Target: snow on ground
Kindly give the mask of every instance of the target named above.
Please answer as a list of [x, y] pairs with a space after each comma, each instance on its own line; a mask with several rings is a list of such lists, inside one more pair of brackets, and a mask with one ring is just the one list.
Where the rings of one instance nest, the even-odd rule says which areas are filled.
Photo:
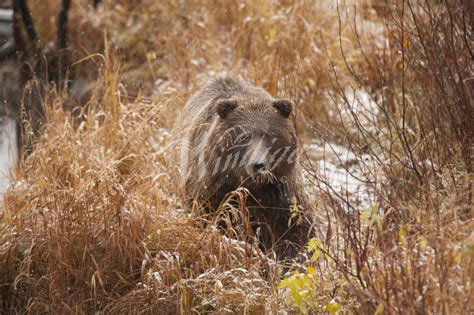
[[[306, 153], [313, 164], [317, 168], [318, 184], [318, 188], [337, 196], [349, 202], [352, 209], [368, 210], [376, 202], [375, 197], [376, 182], [382, 180], [377, 173], [378, 166], [370, 155], [355, 153], [349, 148], [325, 141], [315, 139], [313, 143], [305, 146]], [[366, 131], [371, 131], [376, 132], [378, 128], [377, 120], [380, 113], [380, 109], [376, 102], [367, 91], [353, 87], [347, 87], [344, 91], [344, 98], [339, 100], [336, 111], [332, 115], [337, 116], [343, 121], [345, 126], [350, 129], [356, 129], [356, 125], [362, 125]], [[346, 208], [350, 207], [346, 204]]]
[[341, 117], [346, 124], [355, 124], [355, 116], [359, 123], [367, 130], [375, 131], [377, 128], [377, 117], [380, 111], [376, 101], [370, 96], [368, 92], [361, 89], [356, 89], [348, 87], [344, 90], [345, 101], [341, 101], [337, 106]]
[[371, 158], [367, 155], [357, 155], [347, 148], [334, 144], [329, 143], [319, 144], [315, 143], [305, 146], [305, 150], [309, 157], [317, 168], [318, 175], [320, 180], [320, 187], [334, 195], [338, 195], [347, 198], [351, 201], [351, 205], [357, 208], [366, 210], [370, 208], [374, 202], [374, 189], [372, 185], [367, 185], [367, 181], [375, 180], [370, 176], [374, 173], [367, 170], [368, 168], [375, 167]]
[[4, 116], [0, 118], [0, 199], [3, 194], [7, 188], [9, 184], [8, 177], [9, 177], [11, 168], [15, 165], [18, 158], [17, 145], [17, 136], [16, 121], [10, 117]]

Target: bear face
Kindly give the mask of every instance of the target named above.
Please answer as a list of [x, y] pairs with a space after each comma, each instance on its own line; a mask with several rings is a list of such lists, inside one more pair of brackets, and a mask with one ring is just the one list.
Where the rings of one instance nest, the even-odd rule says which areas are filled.
[[207, 161], [213, 175], [224, 174], [231, 181], [239, 183], [248, 188], [264, 183], [283, 180], [293, 172], [297, 158], [297, 141], [292, 120], [290, 116], [293, 105], [289, 100], [274, 100], [222, 99], [215, 102], [214, 108], [217, 119], [214, 133], [216, 137], [209, 139], [209, 144], [206, 150], [215, 152], [212, 161]]

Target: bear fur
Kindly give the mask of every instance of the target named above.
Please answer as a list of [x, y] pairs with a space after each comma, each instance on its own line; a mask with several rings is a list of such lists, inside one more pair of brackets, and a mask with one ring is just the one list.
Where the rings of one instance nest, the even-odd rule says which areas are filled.
[[248, 194], [244, 204], [253, 233], [257, 235], [262, 250], [274, 249], [279, 258], [296, 256], [300, 248], [306, 244], [311, 224], [308, 214], [308, 206], [301, 185], [298, 155], [298, 143], [291, 113], [293, 105], [289, 100], [273, 98], [269, 93], [241, 78], [223, 77], [214, 80], [191, 98], [185, 106], [183, 116], [184, 131], [181, 166], [183, 172], [186, 203], [190, 208], [196, 200], [209, 214], [214, 213], [230, 193], [241, 187], [245, 188]]

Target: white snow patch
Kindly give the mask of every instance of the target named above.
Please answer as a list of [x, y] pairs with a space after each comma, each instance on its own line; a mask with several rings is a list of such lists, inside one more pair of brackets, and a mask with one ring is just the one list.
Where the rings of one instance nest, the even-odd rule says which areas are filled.
[[0, 198], [8, 187], [9, 183], [8, 177], [9, 177], [11, 168], [15, 165], [18, 159], [17, 144], [17, 135], [16, 122], [13, 118], [6, 116], [2, 117], [4, 118], [0, 118]]
[[355, 116], [360, 124], [361, 124], [367, 129], [374, 130], [377, 118], [380, 113], [380, 109], [378, 104], [368, 92], [362, 89], [347, 88], [344, 92], [345, 100], [340, 102], [338, 105], [338, 109], [341, 115], [341, 117], [347, 124], [355, 124]]
[[345, 147], [329, 143], [322, 144], [312, 144], [305, 147], [306, 151], [309, 157], [318, 168], [318, 176], [322, 179], [321, 184], [322, 188], [345, 199], [349, 199], [355, 208], [370, 209], [374, 201], [374, 187], [367, 185], [366, 181], [373, 181], [376, 179], [370, 177], [375, 173], [369, 168], [375, 168], [375, 164], [369, 155], [361, 154], [357, 154]]

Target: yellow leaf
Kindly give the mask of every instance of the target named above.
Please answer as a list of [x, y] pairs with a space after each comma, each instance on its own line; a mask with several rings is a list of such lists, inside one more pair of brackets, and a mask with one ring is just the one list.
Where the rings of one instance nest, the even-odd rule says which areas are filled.
[[149, 54], [148, 52], [146, 56], [148, 61], [152, 61], [156, 59], [157, 57], [156, 53], [154, 52], [150, 52]]
[[282, 289], [287, 287], [288, 285], [289, 277], [285, 278], [280, 282], [280, 284], [278, 286], [279, 289]]
[[312, 280], [309, 276], [305, 276], [303, 279], [303, 285], [302, 289], [306, 289], [305, 290], [306, 293], [304, 294], [308, 299], [307, 295], [308, 297], [309, 290], [307, 289], [311, 289]]
[[466, 245], [464, 249], [462, 251], [462, 257], [466, 257], [473, 256], [474, 254], [474, 243], [472, 243], [467, 245]]
[[274, 28], [270, 28], [269, 31], [269, 37], [270, 39], [274, 38], [277, 34], [277, 30]]
[[314, 87], [316, 84], [315, 80], [311, 79], [313, 78], [309, 78], [305, 81], [307, 81], [310, 87]]
[[317, 244], [315, 239], [311, 239], [308, 243], [308, 251], [315, 251], [317, 248]]
[[377, 208], [375, 204], [374, 203], [371, 207], [371, 211], [373, 214], [377, 214], [378, 212]]
[[427, 242], [425, 238], [422, 236], [420, 236], [419, 241], [419, 246], [421, 250], [425, 250], [427, 246]]
[[311, 275], [316, 275], [316, 271], [314, 267], [313, 266], [309, 266], [307, 269], [307, 272]]
[[379, 304], [376, 309], [375, 314], [382, 314], [384, 311], [384, 304]]
[[340, 311], [341, 307], [341, 305], [335, 302], [331, 302], [327, 304], [326, 305], [326, 311], [327, 311], [331, 314], [335, 314]]
[[361, 216], [362, 220], [368, 222], [370, 220], [371, 214], [369, 211], [363, 211], [361, 214]]
[[460, 264], [461, 262], [462, 255], [463, 254], [459, 253], [454, 257], [454, 260], [456, 264]]
[[312, 261], [317, 261], [320, 256], [321, 252], [319, 251], [314, 251], [314, 252], [311, 258]]
[[303, 314], [307, 313], [307, 308], [306, 304], [302, 303], [303, 304], [298, 305], [299, 310], [303, 313], [305, 313]]
[[270, 45], [274, 42], [274, 39], [277, 34], [277, 30], [273, 28], [270, 28], [269, 31], [268, 36], [268, 40], [267, 44]]
[[400, 229], [399, 232], [400, 237], [403, 237], [401, 238], [406, 239], [408, 235], [406, 231], [402, 229]]
[[291, 201], [293, 205], [297, 205], [298, 201], [296, 197], [294, 195], [291, 199]]

